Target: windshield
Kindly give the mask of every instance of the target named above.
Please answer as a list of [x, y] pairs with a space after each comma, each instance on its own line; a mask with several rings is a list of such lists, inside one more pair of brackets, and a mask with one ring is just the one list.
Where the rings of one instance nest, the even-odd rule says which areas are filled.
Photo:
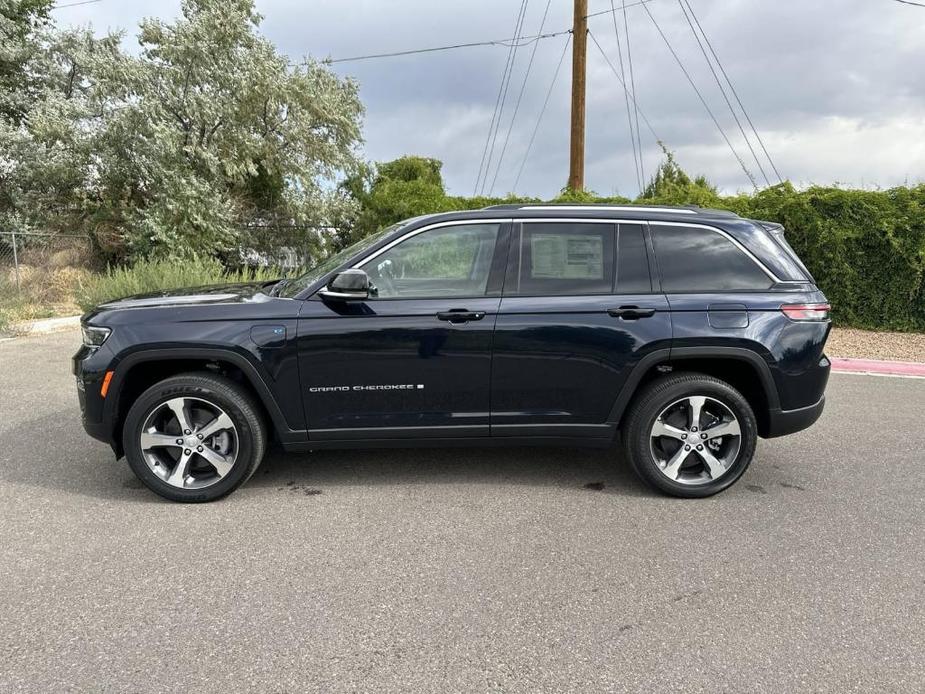
[[397, 223], [373, 233], [325, 259], [304, 274], [291, 280], [284, 280], [279, 292], [279, 296], [290, 298], [294, 296], [341, 265], [352, 256], [371, 246], [384, 236], [407, 223], [406, 221]]

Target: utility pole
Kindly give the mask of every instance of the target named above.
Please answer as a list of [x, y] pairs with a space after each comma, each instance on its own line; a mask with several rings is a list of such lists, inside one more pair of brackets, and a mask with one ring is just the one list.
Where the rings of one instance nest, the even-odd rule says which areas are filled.
[[574, 0], [573, 37], [571, 113], [570, 154], [570, 167], [568, 187], [573, 190], [584, 190], [585, 128], [585, 115], [587, 28], [587, 0]]

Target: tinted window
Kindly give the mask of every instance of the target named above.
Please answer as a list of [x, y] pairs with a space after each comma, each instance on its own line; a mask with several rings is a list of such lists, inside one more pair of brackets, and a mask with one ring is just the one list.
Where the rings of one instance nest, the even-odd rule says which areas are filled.
[[443, 227], [420, 233], [400, 243], [365, 263], [363, 267], [378, 290], [378, 298], [474, 297], [485, 295], [500, 226], [496, 224], [473, 224]]
[[620, 224], [618, 231], [617, 272], [617, 294], [647, 293], [651, 291], [651, 286], [647, 252], [643, 230], [642, 226]]
[[613, 281], [613, 262], [614, 226], [606, 224], [540, 223], [524, 223], [514, 239], [508, 277], [505, 283], [505, 294], [534, 295], [562, 295], [611, 294]]
[[706, 229], [691, 227], [672, 227], [651, 225], [663, 290], [667, 292], [702, 292], [732, 290], [753, 290], [770, 288], [771, 280], [755, 262], [727, 238], [717, 232]]

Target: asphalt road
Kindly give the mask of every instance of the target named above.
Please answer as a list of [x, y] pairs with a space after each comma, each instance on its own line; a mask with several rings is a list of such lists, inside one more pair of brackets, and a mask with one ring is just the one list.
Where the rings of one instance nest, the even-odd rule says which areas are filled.
[[640, 691], [771, 692], [922, 691], [925, 687], [925, 381], [833, 375], [826, 414], [815, 428], [790, 438], [760, 442], [755, 462], [736, 486], [715, 498], [694, 501], [665, 498], [645, 489], [610, 450], [432, 450], [272, 455], [247, 486], [217, 504], [184, 506], [163, 502], [139, 485], [125, 464], [82, 432], [68, 360], [79, 337], [70, 332], [0, 343], [0, 691], [320, 691]]

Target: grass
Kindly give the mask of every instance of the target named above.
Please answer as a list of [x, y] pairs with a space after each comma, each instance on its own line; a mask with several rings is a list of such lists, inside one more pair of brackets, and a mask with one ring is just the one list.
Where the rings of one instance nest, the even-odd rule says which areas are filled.
[[22, 273], [21, 285], [17, 286], [15, 280], [7, 277], [5, 273], [0, 270], [0, 334], [16, 333], [16, 324], [32, 320], [77, 313], [78, 309], [73, 298], [73, 288], [84, 271], [56, 269], [41, 273]]
[[0, 287], [0, 334], [15, 332], [15, 325], [21, 322], [51, 317], [61, 314], [55, 307], [44, 304], [32, 302], [27, 296], [12, 293], [8, 294], [9, 287]]
[[216, 260], [207, 259], [192, 261], [142, 261], [130, 267], [110, 267], [106, 272], [82, 278], [76, 289], [76, 302], [84, 312], [99, 304], [132, 295], [186, 287], [238, 282], [266, 281], [278, 278], [284, 273], [275, 268], [264, 268], [227, 270]]
[[51, 267], [38, 265], [21, 265], [20, 270], [20, 286], [16, 282], [12, 270], [0, 269], [0, 334], [15, 333], [17, 323], [49, 317], [73, 315], [90, 309], [99, 304], [131, 295], [188, 287], [239, 282], [267, 281], [281, 277], [285, 273], [276, 268], [263, 268], [227, 270], [216, 260], [207, 259], [192, 261], [144, 261], [129, 267], [111, 267], [99, 274], [76, 266]]

